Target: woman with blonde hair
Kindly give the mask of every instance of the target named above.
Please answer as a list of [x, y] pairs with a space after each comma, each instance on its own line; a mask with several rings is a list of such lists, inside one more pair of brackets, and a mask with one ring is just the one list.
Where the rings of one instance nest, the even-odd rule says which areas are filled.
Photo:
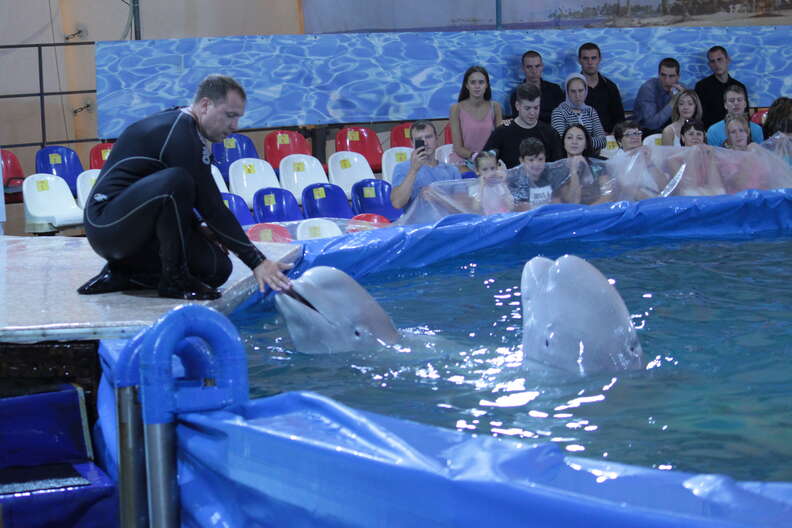
[[662, 145], [669, 146], [681, 146], [680, 138], [682, 126], [688, 121], [701, 121], [703, 111], [700, 100], [695, 90], [684, 90], [676, 95], [672, 104], [672, 121], [669, 125], [665, 127], [662, 133]]

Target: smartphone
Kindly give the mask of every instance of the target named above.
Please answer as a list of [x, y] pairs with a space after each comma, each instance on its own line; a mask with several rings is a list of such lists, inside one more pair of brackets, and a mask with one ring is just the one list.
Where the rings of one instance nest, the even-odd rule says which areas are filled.
[[419, 149], [420, 148], [425, 147], [425, 141], [422, 139], [416, 139], [415, 142], [415, 150]]

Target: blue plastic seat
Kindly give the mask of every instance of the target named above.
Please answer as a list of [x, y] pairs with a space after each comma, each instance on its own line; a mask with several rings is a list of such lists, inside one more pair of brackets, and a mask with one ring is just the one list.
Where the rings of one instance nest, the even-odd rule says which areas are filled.
[[214, 164], [219, 168], [224, 179], [228, 183], [229, 181], [229, 169], [231, 164], [235, 161], [242, 158], [259, 158], [255, 145], [252, 140], [248, 137], [242, 134], [235, 133], [230, 135], [221, 142], [213, 143], [212, 148], [214, 159]]
[[238, 195], [230, 193], [221, 193], [221, 196], [225, 204], [234, 214], [241, 225], [250, 225], [256, 223], [244, 199]]
[[347, 200], [346, 195], [342, 188], [337, 185], [328, 183], [318, 183], [307, 186], [302, 193], [302, 199], [303, 207], [306, 218], [352, 218], [354, 213]]
[[391, 184], [384, 180], [374, 179], [367, 179], [358, 182], [352, 186], [352, 202], [354, 210], [357, 214], [364, 213], [372, 213], [380, 215], [393, 221], [400, 217], [404, 213], [402, 209], [394, 208], [391, 203], [390, 197], [391, 191]]
[[269, 187], [256, 191], [253, 198], [255, 220], [257, 223], [268, 222], [280, 222], [297, 220], [301, 220], [304, 218], [296, 199], [290, 191], [282, 188]]
[[83, 172], [83, 167], [78, 155], [75, 151], [67, 147], [58, 145], [46, 146], [38, 151], [35, 158], [36, 164], [36, 173], [45, 174], [54, 174], [64, 179], [68, 185], [73, 196], [77, 197], [77, 179], [79, 174]]

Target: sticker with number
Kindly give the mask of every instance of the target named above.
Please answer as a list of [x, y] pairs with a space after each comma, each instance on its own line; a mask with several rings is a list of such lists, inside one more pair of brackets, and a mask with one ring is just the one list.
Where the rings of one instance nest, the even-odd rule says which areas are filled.
[[94, 186], [96, 182], [96, 178], [94, 177], [93, 176], [90, 180], [90, 185], [93, 186]]
[[272, 242], [273, 240], [273, 234], [271, 229], [264, 229], [259, 232], [259, 240], [265, 242]]
[[399, 162], [403, 162], [407, 160], [407, 153], [405, 152], [397, 152], [395, 156], [396, 161]]
[[305, 170], [305, 166], [304, 162], [295, 162], [293, 165], [293, 170], [296, 172], [304, 172]]
[[321, 227], [319, 226], [309, 226], [309, 235], [314, 238], [318, 238], [322, 236]]
[[364, 187], [363, 190], [363, 194], [364, 198], [375, 198], [376, 196], [376, 191], [374, 187]]
[[606, 148], [609, 150], [619, 149], [618, 148], [618, 143], [615, 141], [608, 141], [607, 144]]
[[224, 139], [224, 147], [227, 149], [233, 149], [237, 147], [236, 139], [232, 137], [230, 137]]
[[355, 130], [349, 130], [348, 133], [348, 140], [351, 141], [358, 141], [360, 140], [360, 136], [359, 131]]
[[102, 160], [107, 160], [107, 159], [109, 156], [111, 149], [102, 149], [101, 152], [101, 156]]
[[313, 189], [313, 193], [314, 199], [322, 199], [326, 197], [325, 189], [322, 187], [318, 187]]
[[230, 208], [229, 200], [225, 199], [223, 201], [226, 207], [229, 208]]
[[36, 182], [36, 188], [38, 192], [44, 192], [49, 190], [49, 182], [46, 180], [40, 180]]
[[60, 154], [56, 153], [50, 153], [49, 156], [49, 160], [50, 164], [61, 164], [62, 162], [62, 158]]
[[404, 137], [408, 139], [411, 137], [410, 132], [410, 128], [405, 128], [403, 129], [404, 135]]
[[246, 163], [242, 165], [244, 166], [243, 167], [245, 174], [254, 174], [255, 172], [255, 168], [254, 164], [250, 163]]
[[285, 145], [290, 144], [290, 139], [289, 135], [285, 134], [278, 134], [277, 137], [277, 144], [280, 145]]
[[342, 159], [340, 162], [340, 167], [343, 169], [347, 169], [351, 168], [351, 163], [349, 159]]
[[264, 202], [265, 206], [273, 206], [275, 203], [275, 198], [274, 194], [268, 194], [264, 195]]

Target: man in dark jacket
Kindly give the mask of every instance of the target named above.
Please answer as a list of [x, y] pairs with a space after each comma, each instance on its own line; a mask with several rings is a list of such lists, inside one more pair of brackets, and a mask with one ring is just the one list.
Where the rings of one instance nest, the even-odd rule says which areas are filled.
[[599, 47], [595, 44], [590, 42], [581, 45], [578, 51], [578, 59], [581, 66], [581, 72], [585, 77], [588, 88], [588, 92], [585, 103], [594, 108], [597, 112], [606, 134], [611, 134], [615, 125], [625, 120], [625, 114], [620, 92], [616, 84], [599, 72], [599, 67], [601, 59], [601, 53]]

